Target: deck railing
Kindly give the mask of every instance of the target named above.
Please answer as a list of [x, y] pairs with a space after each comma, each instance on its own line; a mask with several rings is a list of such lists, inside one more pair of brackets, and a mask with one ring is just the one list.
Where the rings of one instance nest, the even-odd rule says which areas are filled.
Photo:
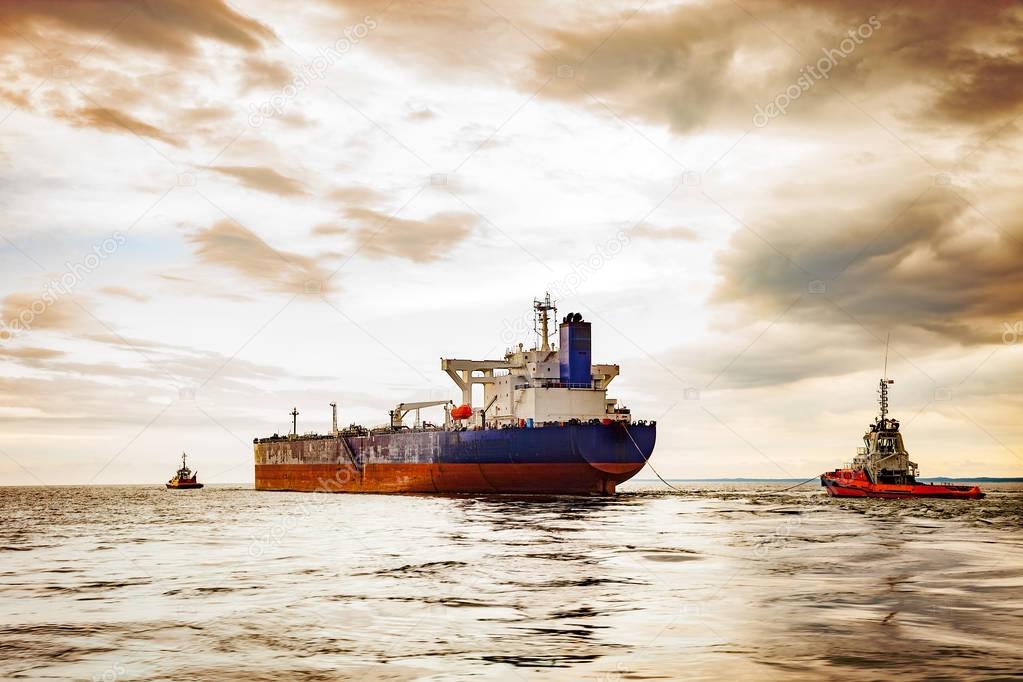
[[514, 386], [514, 390], [521, 390], [531, 388], [562, 388], [589, 389], [593, 389], [593, 382], [580, 382], [576, 383], [568, 382], [563, 382], [553, 379], [538, 379], [532, 383], [518, 384]]

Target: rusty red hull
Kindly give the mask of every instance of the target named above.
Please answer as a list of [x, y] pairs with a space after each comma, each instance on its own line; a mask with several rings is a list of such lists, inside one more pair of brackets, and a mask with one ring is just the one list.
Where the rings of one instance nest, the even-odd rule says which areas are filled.
[[349, 465], [315, 464], [256, 465], [256, 490], [368, 493], [418, 493], [422, 494], [449, 493], [591, 494], [606, 495], [614, 494], [617, 484], [634, 476], [643, 466], [632, 464], [604, 465], [600, 470], [586, 464], [368, 464], [360, 471]]

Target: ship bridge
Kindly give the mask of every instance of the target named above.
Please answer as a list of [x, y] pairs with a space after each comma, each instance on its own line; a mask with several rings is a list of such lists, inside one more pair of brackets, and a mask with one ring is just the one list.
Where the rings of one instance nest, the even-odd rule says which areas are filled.
[[520, 343], [517, 349], [509, 349], [502, 360], [441, 359], [441, 369], [447, 373], [462, 392], [462, 404], [472, 406], [472, 387], [476, 384], [483, 384], [483, 405], [474, 406], [473, 415], [482, 414], [481, 420], [489, 427], [526, 422], [541, 423], [599, 419], [630, 420], [629, 410], [618, 408], [616, 400], [607, 398], [607, 387], [619, 373], [619, 365], [591, 363], [591, 323], [584, 321], [581, 313], [570, 313], [563, 318], [557, 330], [558, 345], [551, 344], [549, 313], [557, 311], [548, 294], [544, 300], [534, 300], [538, 343], [527, 351]]

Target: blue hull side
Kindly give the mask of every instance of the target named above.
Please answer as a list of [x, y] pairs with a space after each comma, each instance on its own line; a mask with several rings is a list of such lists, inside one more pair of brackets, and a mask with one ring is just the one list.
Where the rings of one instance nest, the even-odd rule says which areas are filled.
[[496, 429], [477, 431], [401, 432], [346, 439], [358, 460], [377, 463], [392, 461], [403, 463], [505, 463], [526, 464], [584, 462], [594, 464], [601, 463], [644, 464], [653, 452], [657, 427], [648, 425], [601, 425], [581, 424], [535, 428]]

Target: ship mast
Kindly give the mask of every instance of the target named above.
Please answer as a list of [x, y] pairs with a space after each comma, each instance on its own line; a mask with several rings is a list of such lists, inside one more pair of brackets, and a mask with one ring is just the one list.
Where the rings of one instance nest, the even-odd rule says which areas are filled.
[[881, 379], [879, 385], [879, 392], [880, 414], [879, 421], [883, 422], [887, 416], [889, 403], [888, 400], [888, 386], [895, 382], [887, 378], [887, 369], [888, 353], [890, 338], [890, 332], [886, 339], [886, 341], [883, 370]]
[[541, 344], [538, 350], [545, 351], [550, 351], [549, 334], [549, 320], [548, 311], [554, 311], [556, 316], [556, 306], [551, 300], [550, 293], [546, 291], [544, 300], [534, 299], [534, 308], [539, 319], [540, 328], [537, 332], [541, 338]]

